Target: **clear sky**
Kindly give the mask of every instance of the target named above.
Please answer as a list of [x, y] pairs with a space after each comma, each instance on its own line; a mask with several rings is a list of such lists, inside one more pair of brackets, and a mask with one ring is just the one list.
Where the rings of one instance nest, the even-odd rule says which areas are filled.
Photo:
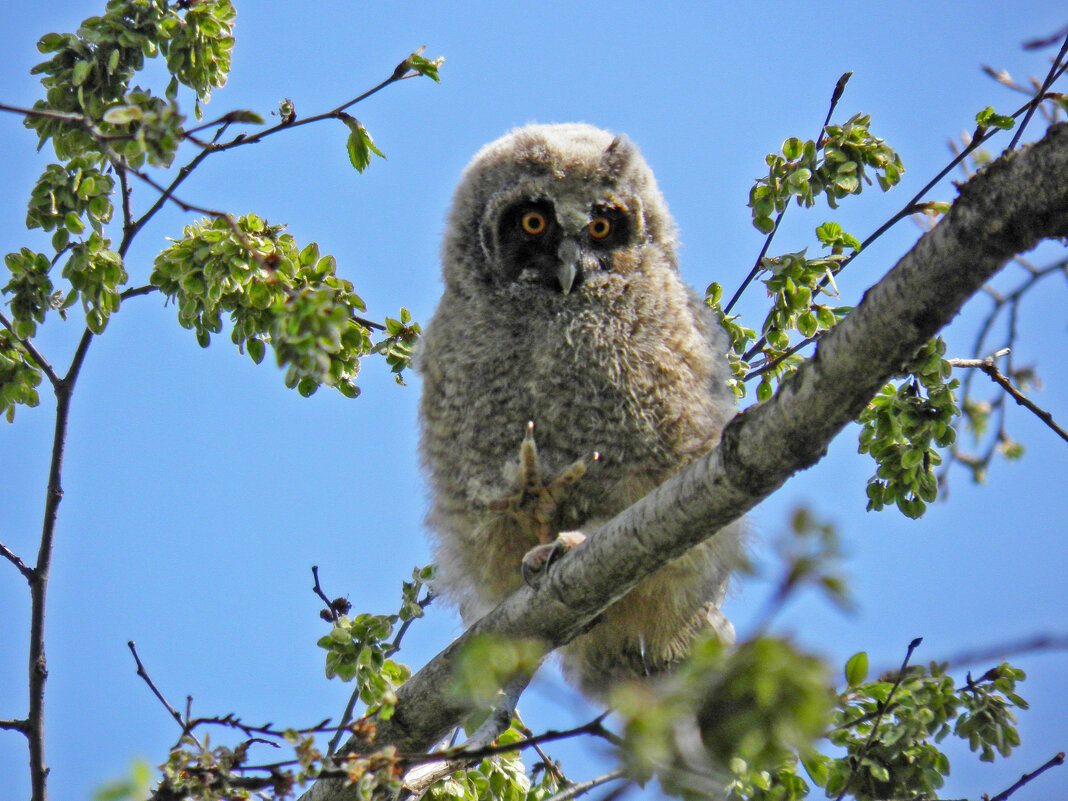
[[[447, 56], [439, 86], [424, 78], [400, 83], [353, 109], [388, 157], [360, 176], [348, 165], [340, 123], [310, 125], [208, 160], [182, 187], [181, 198], [208, 207], [261, 215], [334, 256], [378, 320], [406, 305], [420, 322], [430, 317], [440, 291], [437, 250], [450, 193], [463, 166], [479, 146], [523, 122], [585, 121], [628, 134], [643, 150], [681, 227], [683, 275], [698, 288], [716, 279], [731, 291], [748, 271], [762, 243], [745, 205], [751, 183], [787, 136], [814, 137], [838, 76], [854, 71], [837, 117], [870, 112], [873, 130], [899, 151], [907, 170], [901, 187], [885, 196], [872, 186], [833, 217], [862, 240], [948, 161], [947, 140], [972, 127], [979, 109], [1013, 110], [1021, 98], [981, 74], [981, 63], [1007, 69], [1016, 78], [1045, 73], [1050, 51], [1024, 52], [1020, 43], [1062, 29], [1065, 7], [1059, 2], [745, 3], [294, 3], [238, 1], [237, 43], [229, 86], [215, 93], [208, 116], [243, 107], [267, 114], [288, 96], [302, 117], [328, 110], [381, 81], [408, 52], [425, 43], [428, 57]], [[151, 675], [176, 706], [191, 694], [198, 715], [236, 713], [247, 721], [306, 725], [340, 713], [350, 688], [324, 679], [310, 566], [317, 563], [328, 594], [349, 596], [356, 610], [391, 612], [412, 567], [430, 561], [422, 524], [425, 492], [416, 457], [418, 377], [398, 388], [381, 360], [366, 360], [357, 401], [323, 390], [308, 401], [283, 387], [281, 373], [238, 354], [225, 335], [204, 351], [158, 295], [128, 301], [90, 351], [75, 393], [49, 603], [48, 761], [54, 798], [81, 799], [140, 756], [159, 764], [179, 731], [134, 672], [126, 641], [135, 640]], [[802, 598], [779, 618], [779, 628], [830, 660], [837, 670], [853, 651], [868, 650], [876, 667], [897, 665], [912, 637], [924, 637], [917, 661], [1068, 630], [1066, 446], [1022, 409], [1011, 408], [1008, 430], [1029, 449], [1018, 464], [995, 462], [986, 487], [973, 487], [963, 469], [952, 471], [950, 498], [918, 522], [864, 511], [869, 457], [856, 455], [856, 430], [843, 432], [824, 461], [796, 478], [752, 514], [757, 535], [773, 541], [798, 503], [837, 524], [859, 610], [847, 617], [814, 598]], [[986, 766], [956, 749], [946, 798], [994, 794], [1068, 746], [1068, 654], [1032, 654], [1015, 661], [1029, 672], [1018, 759]], [[42, 385], [42, 405], [0, 425], [0, 540], [30, 561], [37, 550], [55, 403]], [[45, 4], [5, 3], [0, 14], [0, 102], [26, 106], [38, 98], [36, 39], [47, 31], [71, 31], [105, 0], [55, 0]], [[1045, 384], [1036, 401], [1068, 421], [1068, 360], [1064, 359], [1065, 285], [1051, 282], [1025, 302], [1016, 360], [1035, 364]], [[16, 116], [0, 116], [0, 251], [46, 244], [23, 228], [27, 195], [48, 158]], [[0, 718], [24, 716], [28, 596], [17, 571], [0, 564]], [[546, 669], [520, 706], [535, 730], [581, 723], [594, 713]], [[919, 231], [907, 221], [883, 238], [838, 281], [845, 303], [854, 303], [916, 239]], [[154, 253], [193, 219], [170, 206], [144, 230], [126, 262], [133, 286], [146, 283]], [[417, 668], [461, 630], [452, 611], [438, 607], [410, 633], [403, 656]], [[0, 801], [29, 797], [25, 743], [20, 734], [0, 732]], [[772, 249], [782, 252], [817, 246], [812, 231], [832, 213], [792, 210]], [[767, 589], [747, 580], [731, 595], [728, 610], [743, 636]], [[65, 368], [81, 328], [48, 325], [39, 344], [53, 363]], [[986, 301], [971, 303], [948, 333], [951, 355], [966, 356]], [[1023, 801], [1067, 794], [1068, 771], [1061, 767], [1014, 797]], [[554, 750], [573, 779], [596, 775], [600, 766], [576, 747]], [[762, 320], [762, 293], [751, 289], [740, 308], [750, 326]], [[1049, 245], [1033, 256], [1039, 266], [1064, 254]], [[154, 198], [137, 185], [134, 206], [143, 210]], [[142, 80], [162, 92], [161, 73], [154, 67]], [[947, 182], [930, 199], [954, 198]]]

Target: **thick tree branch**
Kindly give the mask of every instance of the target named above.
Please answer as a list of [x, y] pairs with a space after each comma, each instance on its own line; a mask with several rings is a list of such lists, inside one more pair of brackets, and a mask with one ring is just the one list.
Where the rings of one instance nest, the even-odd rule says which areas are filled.
[[[649, 575], [757, 505], [795, 473], [816, 463], [834, 438], [918, 349], [957, 314], [963, 303], [1013, 256], [1034, 247], [1043, 238], [1068, 236], [1068, 125], [1057, 125], [1037, 144], [998, 160], [966, 184], [952, 209], [863, 299], [854, 312], [821, 340], [814, 356], [781, 386], [775, 397], [740, 414], [724, 430], [721, 445], [612, 520], [557, 563], [537, 590], [525, 587], [497, 606], [402, 686], [395, 716], [378, 727], [376, 746], [394, 743], [402, 752], [425, 751], [469, 710], [447, 692], [454, 658], [473, 637], [482, 634], [536, 639], [548, 652], [575, 637], [594, 617]], [[338, 781], [320, 781], [304, 795], [307, 800], [354, 798]]]

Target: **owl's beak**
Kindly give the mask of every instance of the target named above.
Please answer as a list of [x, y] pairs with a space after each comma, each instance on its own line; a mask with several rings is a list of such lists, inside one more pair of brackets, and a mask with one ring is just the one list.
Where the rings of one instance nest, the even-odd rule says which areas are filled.
[[576, 262], [572, 261], [561, 261], [558, 267], [556, 275], [562, 294], [567, 295], [570, 291], [578, 274], [578, 266]]
[[560, 244], [557, 253], [558, 260], [556, 272], [556, 278], [562, 294], [568, 295], [572, 289], [582, 284], [588, 256], [582, 250], [579, 244], [571, 238], [565, 238]]

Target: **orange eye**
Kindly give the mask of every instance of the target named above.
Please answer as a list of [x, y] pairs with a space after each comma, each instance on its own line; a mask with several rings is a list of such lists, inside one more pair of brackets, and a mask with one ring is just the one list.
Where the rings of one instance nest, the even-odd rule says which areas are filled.
[[521, 224], [524, 231], [528, 234], [534, 236], [542, 234], [548, 225], [543, 214], [535, 211], [528, 211], [521, 217]]
[[590, 222], [588, 230], [591, 237], [596, 240], [602, 240], [608, 236], [611, 231], [611, 223], [606, 217], [597, 217]]

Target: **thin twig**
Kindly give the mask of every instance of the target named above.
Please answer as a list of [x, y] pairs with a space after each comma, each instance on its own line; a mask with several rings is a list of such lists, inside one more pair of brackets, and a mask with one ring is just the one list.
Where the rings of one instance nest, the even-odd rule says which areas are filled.
[[985, 359], [956, 359], [948, 360], [952, 366], [977, 368], [987, 375], [1015, 400], [1017, 404], [1023, 406], [1032, 412], [1059, 436], [1068, 443], [1068, 433], [1055, 422], [1051, 413], [1039, 407], [1014, 387], [1009, 379], [998, 370], [995, 361], [995, 357], [989, 357]]
[[836, 801], [840, 801], [846, 794], [866, 754], [870, 749], [878, 732], [878, 728], [883, 716], [890, 706], [893, 696], [905, 677], [907, 667], [913, 652], [922, 642], [922, 638], [916, 638], [909, 644], [906, 654], [900, 667], [896, 678], [886, 698], [879, 706], [879, 714], [874, 723], [868, 739], [858, 755], [853, 759], [850, 773]]
[[284, 739], [287, 731], [291, 730], [299, 734], [310, 734], [331, 732], [335, 729], [329, 718], [324, 719], [314, 726], [302, 728], [294, 728], [288, 727], [284, 730], [276, 729], [271, 722], [260, 726], [254, 726], [243, 723], [241, 719], [231, 713], [224, 716], [203, 717], [192, 719], [186, 717], [185, 730], [190, 732], [203, 725], [212, 725], [221, 726], [241, 731], [247, 737], [263, 742], [269, 742], [255, 735]]
[[584, 782], [576, 783], [570, 785], [551, 796], [544, 801], [568, 801], [610, 781], [626, 778], [626, 773], [625, 769], [621, 768], [590, 780]]
[[808, 338], [792, 346], [774, 359], [750, 371], [744, 376], [743, 381], [748, 381], [765, 373], [773, 369], [790, 356], [809, 345], [817, 342], [821, 339], [823, 332]]
[[177, 175], [146, 212], [134, 222], [128, 232], [124, 231], [123, 242], [118, 252], [123, 253], [123, 246], [128, 247], [133, 238], [170, 198], [175, 190], [201, 162], [214, 152], [214, 146], [209, 146], [197, 154], [190, 162], [179, 169]]
[[1040, 102], [1052, 84], [1064, 71], [1064, 66], [1062, 62], [1068, 52], [1068, 35], [1066, 35], [1060, 50], [1054, 59], [1045, 79], [1035, 97], [1035, 102], [1030, 105], [1021, 124], [1020, 124], [1007, 149], [1010, 151], [1014, 149]]
[[[541, 748], [540, 744], [535, 743], [532, 747], [544, 764], [546, 772], [552, 776], [557, 785], [561, 787], [568, 786], [573, 784], [563, 773], [556, 762], [550, 758], [548, 754]], [[515, 717], [518, 723], [518, 728], [525, 737], [533, 737], [534, 733], [523, 722], [517, 708], [515, 712]]]
[[990, 801], [1004, 801], [1010, 797], [1013, 793], [1052, 767], [1063, 765], [1065, 760], [1065, 752], [1060, 752], [1053, 757], [1037, 769], [1031, 773], [1025, 773], [1018, 781], [1001, 793], [990, 799]]
[[32, 582], [34, 578], [33, 569], [24, 563], [16, 554], [0, 542], [0, 556], [2, 556], [14, 565], [28, 582]]
[[314, 580], [313, 592], [322, 600], [330, 617], [330, 622], [336, 622], [339, 618], [338, 612], [334, 607], [333, 603], [324, 592], [321, 587], [318, 572], [318, 565], [313, 565], [311, 569]]
[[[329, 111], [305, 118], [293, 120], [284, 120], [276, 125], [252, 135], [240, 134], [233, 139], [225, 143], [212, 146], [211, 152], [221, 152], [235, 147], [258, 143], [263, 139], [282, 130], [296, 127], [328, 119], [338, 119], [338, 115], [350, 107], [360, 102], [395, 82], [409, 78], [417, 77], [418, 73], [410, 72], [398, 74], [396, 70], [391, 76], [374, 87], [351, 100]], [[402, 62], [398, 69], [406, 63]]]
[[145, 285], [140, 287], [125, 289], [120, 295], [120, 300], [125, 300], [132, 297], [149, 294], [159, 290], [159, 287], [152, 285]]
[[1026, 654], [1044, 651], [1059, 651], [1068, 650], [1068, 635], [1042, 635], [1030, 638], [977, 650], [960, 653], [945, 660], [953, 669], [966, 665], [981, 663], [986, 663], [1012, 655]]
[[[385, 656], [390, 657], [400, 650], [403, 638], [412, 624], [417, 618], [413, 617], [402, 622], [392, 642], [385, 650]], [[433, 592], [428, 589], [423, 598], [417, 602], [420, 609], [424, 610], [431, 605], [437, 596]]]
[[[752, 269], [735, 292], [723, 310], [723, 314], [728, 314], [739, 299], [741, 295], [763, 268], [762, 262], [779, 227], [781, 221], [789, 204], [787, 203], [777, 215], [774, 226], [767, 236], [760, 252]], [[822, 140], [826, 129], [830, 122], [831, 117], [844, 91], [846, 84], [853, 73], [847, 72], [839, 78], [834, 89], [827, 114], [817, 139], [817, 148]]]
[[28, 721], [24, 719], [19, 719], [17, 720], [0, 720], [0, 730], [11, 730], [18, 731], [28, 736]]
[[603, 726], [603, 720], [610, 714], [606, 712], [587, 723], [564, 731], [551, 730], [507, 745], [487, 746], [474, 750], [468, 750], [464, 744], [441, 752], [429, 753], [403, 754], [401, 759], [412, 763], [443, 759], [453, 759], [457, 758], [478, 759], [521, 750], [536, 744], [570, 738], [585, 734], [602, 738], [617, 746], [622, 744], [620, 738]]
[[61, 480], [71, 396], [78, 372], [87, 347], [87, 340], [83, 337], [67, 375], [53, 386], [57, 401], [52, 450], [39, 549], [30, 584], [31, 606], [30, 642], [28, 651], [29, 675], [29, 699], [27, 719], [32, 798], [45, 800], [48, 770], [45, 759], [45, 685], [48, 673], [45, 652], [45, 617], [47, 590], [52, 558], [58, 507], [63, 495]]
[[131, 189], [128, 182], [127, 173], [128, 165], [124, 156], [117, 164], [113, 163], [113, 167], [118, 175], [120, 184], [121, 204], [123, 219], [122, 231], [123, 236], [118, 249], [119, 257], [124, 257], [135, 233], [133, 229], [134, 224], [131, 205]]
[[1049, 36], [1035, 39], [1023, 43], [1022, 48], [1026, 50], [1039, 49], [1053, 45], [1060, 41], [1063, 36], [1068, 35], [1068, 28], [1065, 28]]
[[186, 721], [178, 711], [167, 701], [148, 674], [137, 652], [135, 643], [131, 640], [127, 644], [135, 660], [137, 668], [137, 675], [142, 678], [152, 692], [182, 729], [183, 735], [188, 733], [190, 728]]
[[0, 322], [13, 336], [20, 347], [24, 348], [33, 360], [54, 386], [58, 384], [61, 380], [50, 364], [40, 353], [31, 341], [20, 338], [16, 332], [13, 323], [0, 311]]

